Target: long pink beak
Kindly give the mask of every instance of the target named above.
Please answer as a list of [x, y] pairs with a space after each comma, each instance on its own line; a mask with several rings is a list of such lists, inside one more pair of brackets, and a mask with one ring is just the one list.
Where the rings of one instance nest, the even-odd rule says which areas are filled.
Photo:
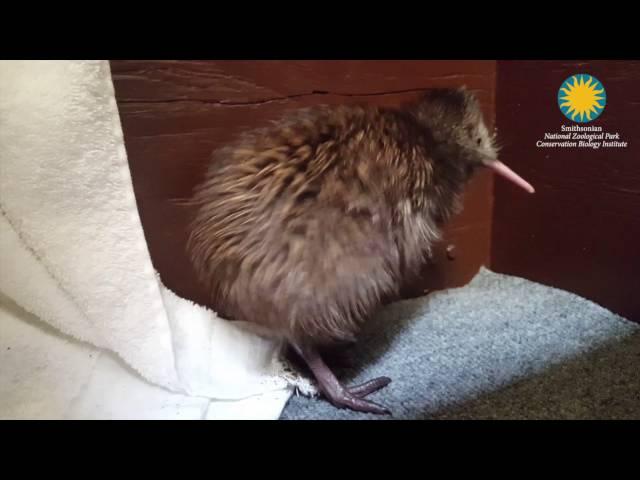
[[534, 187], [503, 163], [499, 161], [495, 160], [486, 163], [486, 166], [491, 169], [496, 173], [511, 181], [528, 192], [529, 193], [534, 193], [535, 191]]

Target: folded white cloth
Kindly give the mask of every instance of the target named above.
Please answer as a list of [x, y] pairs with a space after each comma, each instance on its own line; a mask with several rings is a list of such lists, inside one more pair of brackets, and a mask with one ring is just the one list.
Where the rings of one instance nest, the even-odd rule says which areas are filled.
[[[158, 413], [166, 402], [183, 405], [190, 418], [233, 418], [243, 413], [243, 417], [276, 418], [295, 386], [313, 391], [307, 380], [293, 376], [279, 358], [279, 345], [178, 296], [164, 287], [151, 262], [136, 205], [108, 61], [0, 61], [0, 287], [5, 303], [14, 303], [61, 333], [41, 332], [15, 308], [4, 305], [0, 343], [0, 417], [30, 416], [64, 418], [181, 418], [175, 410]], [[50, 401], [73, 401], [73, 407], [55, 408], [48, 404], [47, 384], [56, 384]], [[43, 407], [23, 411], [10, 401]]]

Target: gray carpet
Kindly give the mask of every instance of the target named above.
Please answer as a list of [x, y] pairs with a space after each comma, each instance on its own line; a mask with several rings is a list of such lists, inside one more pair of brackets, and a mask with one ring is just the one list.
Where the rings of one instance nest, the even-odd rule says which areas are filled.
[[336, 409], [323, 400], [294, 395], [283, 411], [283, 419], [640, 419], [640, 327], [578, 296], [519, 278], [497, 274], [483, 268], [468, 286], [435, 293], [425, 297], [399, 302], [387, 307], [368, 324], [359, 342], [345, 353], [348, 366], [335, 370], [349, 385], [382, 375], [390, 376], [393, 380], [390, 385], [370, 398], [391, 408], [393, 417], [382, 417]]

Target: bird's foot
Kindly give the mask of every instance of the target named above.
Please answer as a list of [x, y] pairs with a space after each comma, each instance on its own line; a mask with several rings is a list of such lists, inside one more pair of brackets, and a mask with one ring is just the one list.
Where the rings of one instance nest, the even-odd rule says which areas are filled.
[[348, 408], [354, 411], [384, 415], [390, 415], [391, 411], [387, 408], [374, 402], [363, 399], [368, 395], [382, 389], [390, 383], [391, 379], [387, 377], [379, 377], [353, 387], [344, 387], [338, 384], [337, 388], [321, 388], [325, 396], [333, 405], [339, 408]]
[[383, 406], [365, 399], [365, 397], [387, 386], [392, 380], [387, 377], [379, 377], [355, 386], [350, 387], [346, 387], [339, 382], [333, 373], [325, 363], [320, 355], [315, 348], [307, 347], [303, 348], [295, 347], [296, 350], [309, 367], [316, 379], [320, 390], [325, 397], [335, 406], [339, 408], [348, 408], [355, 411], [367, 413], [380, 414], [391, 414], [390, 410]]

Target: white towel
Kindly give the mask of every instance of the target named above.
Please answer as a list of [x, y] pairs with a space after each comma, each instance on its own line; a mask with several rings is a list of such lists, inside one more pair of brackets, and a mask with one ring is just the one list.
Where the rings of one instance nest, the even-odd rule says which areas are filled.
[[[59, 337], [61, 357], [48, 366], [48, 378], [70, 376], [65, 363], [78, 361], [75, 355], [87, 356], [85, 373], [77, 375], [82, 386], [73, 408], [31, 411], [31, 415], [58, 418], [145, 418], [145, 399], [156, 405], [179, 397], [189, 405], [190, 418], [235, 418], [240, 404], [244, 417], [277, 418], [294, 385], [311, 392], [314, 388], [304, 379], [290, 375], [279, 357], [279, 345], [249, 332], [241, 324], [220, 319], [215, 313], [176, 296], [164, 287], [151, 262], [136, 206], [108, 61], [2, 61], [0, 67], [0, 291], [26, 311], [83, 344]], [[51, 334], [36, 330], [12, 335], [6, 329], [27, 320], [13, 309], [5, 307], [3, 335], [0, 339], [1, 356], [11, 355], [11, 362], [0, 362], [0, 390], [38, 376], [27, 368], [19, 374], [20, 355], [50, 350]], [[0, 417], [16, 411], [4, 399], [0, 404]], [[127, 411], [126, 393], [142, 400]], [[11, 338], [22, 346], [11, 351], [5, 343]], [[109, 351], [134, 370], [130, 373]], [[166, 418], [184, 418], [175, 412]], [[16, 399], [25, 397], [12, 392]]]

